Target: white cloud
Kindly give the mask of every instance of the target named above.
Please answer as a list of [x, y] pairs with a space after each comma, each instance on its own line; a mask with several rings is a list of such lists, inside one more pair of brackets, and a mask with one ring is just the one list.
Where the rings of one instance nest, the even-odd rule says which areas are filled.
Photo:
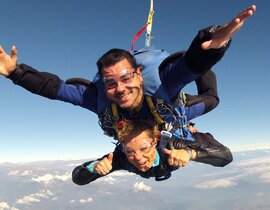
[[0, 210], [20, 210], [14, 207], [11, 207], [7, 204], [9, 203], [4, 202], [0, 202]]
[[270, 183], [270, 172], [266, 173], [265, 173], [260, 176], [261, 179], [265, 182]]
[[75, 203], [75, 200], [70, 200], [69, 203]]
[[102, 181], [107, 183], [110, 184], [114, 184], [117, 180], [111, 176], [106, 176], [104, 177], [98, 181], [101, 181], [102, 183]]
[[32, 182], [33, 181], [41, 183], [48, 184], [53, 181], [55, 180], [66, 181], [70, 179], [70, 174], [61, 175], [45, 174], [45, 175], [37, 177], [38, 178], [32, 178]]
[[98, 182], [105, 182], [109, 184], [116, 184], [114, 183], [118, 180], [113, 177], [133, 176], [135, 174], [133, 173], [132, 173], [124, 171], [116, 171], [112, 173], [107, 176], [105, 176], [95, 181]]
[[18, 175], [19, 171], [17, 170], [13, 171], [10, 171], [8, 174], [8, 175], [13, 176], [14, 176]]
[[31, 170], [26, 170], [20, 173], [20, 171], [18, 170], [13, 170], [15, 171], [10, 171], [8, 174], [8, 175], [13, 176], [29, 176], [33, 174], [33, 171]]
[[28, 195], [30, 196], [26, 196], [21, 199], [17, 200], [16, 203], [21, 204], [28, 204], [36, 202], [40, 202], [40, 199], [39, 199], [35, 197], [32, 196], [34, 195]]
[[269, 164], [270, 162], [270, 156], [266, 156], [264, 157], [256, 158], [252, 159], [239, 161], [235, 164], [237, 168], [238, 167], [242, 167], [242, 168], [251, 166], [255, 165], [253, 166], [258, 166], [260, 164]]
[[81, 203], [89, 203], [93, 201], [93, 199], [89, 197], [90, 198], [84, 199], [81, 198], [79, 201]]
[[27, 170], [25, 171], [20, 175], [23, 176], [29, 176], [33, 174], [33, 171], [31, 170]]
[[251, 151], [262, 150], [266, 150], [270, 149], [270, 144], [268, 143], [262, 143], [260, 144], [258, 143], [254, 144], [246, 145], [245, 146], [241, 145], [241, 147], [235, 147], [233, 148], [232, 146], [231, 151], [234, 152], [240, 152], [244, 151], [242, 152], [247, 151], [245, 152]]
[[71, 178], [70, 174], [67, 174], [63, 175], [55, 175], [55, 178], [56, 180], [65, 181], [69, 180]]
[[223, 188], [226, 188], [231, 187], [237, 185], [237, 178], [233, 177], [229, 177], [229, 178], [220, 179], [204, 182], [194, 187], [197, 187], [195, 188], [206, 189]]
[[116, 171], [112, 173], [111, 172], [110, 176], [119, 176], [117, 177], [124, 176], [131, 176], [136, 175], [134, 173], [126, 171]]
[[[229, 173], [234, 174], [238, 174], [237, 176], [225, 177], [227, 178], [214, 180], [204, 182], [194, 187], [204, 189], [225, 188], [232, 187], [238, 184], [238, 182], [245, 178], [250, 176], [254, 176], [258, 177], [257, 180], [262, 182], [269, 183], [270, 183], [270, 156], [266, 156], [266, 157], [255, 158], [246, 160], [238, 161], [237, 163], [231, 164], [230, 168]], [[210, 175], [215, 176], [215, 173]]]
[[142, 182], [136, 182], [133, 186], [133, 190], [136, 191], [151, 191], [151, 187], [146, 185]]
[[261, 180], [263, 182], [270, 182], [270, 158], [269, 156], [267, 157], [251, 159], [239, 162], [240, 163], [235, 164], [236, 169], [244, 175], [246, 176], [250, 175], [254, 175], [258, 176]]
[[7, 204], [9, 203], [3, 202], [1, 202], [0, 205], [0, 210], [8, 209], [11, 207]]
[[108, 194], [106, 195], [111, 195], [112, 193], [108, 191], [108, 190], [104, 188], [101, 188], [97, 190], [97, 193]]
[[244, 169], [242, 169], [244, 174], [245, 172], [248, 175], [255, 175], [259, 174], [258, 175], [266, 173], [269, 173], [270, 171], [270, 165], [260, 165], [252, 167], [247, 167]]
[[75, 167], [79, 164], [75, 163], [71, 163], [66, 165], [69, 167]]
[[47, 190], [41, 190], [37, 193], [28, 195], [29, 196], [24, 196], [24, 197], [16, 201], [16, 203], [21, 204], [26, 204], [37, 203], [41, 201], [41, 199], [47, 199], [54, 195], [51, 191]]

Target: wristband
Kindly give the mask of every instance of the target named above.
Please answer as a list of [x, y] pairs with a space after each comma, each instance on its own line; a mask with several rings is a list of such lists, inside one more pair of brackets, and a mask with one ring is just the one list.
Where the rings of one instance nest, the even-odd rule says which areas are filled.
[[94, 164], [98, 162], [99, 161], [94, 161], [87, 166], [86, 167], [90, 172], [96, 174], [97, 173], [95, 169], [93, 168]]

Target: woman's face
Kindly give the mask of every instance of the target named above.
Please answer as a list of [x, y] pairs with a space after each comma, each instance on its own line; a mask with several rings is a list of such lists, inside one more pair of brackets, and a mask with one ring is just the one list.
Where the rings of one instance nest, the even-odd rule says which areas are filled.
[[154, 162], [156, 157], [156, 140], [150, 137], [148, 132], [146, 131], [142, 131], [144, 132], [134, 134], [127, 137], [123, 143], [124, 147], [124, 151], [127, 157], [128, 161], [134, 165], [139, 170], [144, 172], [150, 169]]

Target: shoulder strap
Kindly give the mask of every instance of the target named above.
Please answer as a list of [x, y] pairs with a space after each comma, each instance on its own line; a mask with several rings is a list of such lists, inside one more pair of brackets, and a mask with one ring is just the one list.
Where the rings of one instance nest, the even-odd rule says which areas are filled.
[[112, 103], [111, 106], [113, 116], [115, 120], [116, 121], [120, 120], [119, 119], [118, 111], [116, 103]]
[[114, 118], [113, 128], [115, 129], [116, 133], [117, 137], [118, 136], [119, 128], [119, 122], [120, 124], [119, 119], [118, 111], [116, 103], [112, 103], [111, 106], [112, 114]]
[[146, 96], [146, 100], [151, 112], [153, 116], [157, 122], [159, 124], [163, 124], [164, 122], [158, 113], [156, 108], [153, 102], [151, 97], [146, 95], [145, 98]]

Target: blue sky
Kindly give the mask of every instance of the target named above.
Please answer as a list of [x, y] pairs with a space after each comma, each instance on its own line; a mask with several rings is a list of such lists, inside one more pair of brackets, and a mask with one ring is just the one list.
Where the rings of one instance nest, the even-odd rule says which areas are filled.
[[[220, 141], [229, 147], [241, 149], [252, 146], [270, 145], [269, 135], [267, 131], [270, 124], [270, 94], [268, 94], [270, 77], [269, 38], [270, 3], [265, 0], [229, 0], [219, 1], [218, 5], [215, 0], [193, 0], [187, 1], [173, 0], [169, 1], [157, 0], [154, 4], [154, 18], [152, 47], [165, 49], [171, 53], [180, 50], [187, 49], [198, 30], [210, 25], [222, 24], [230, 20], [247, 7], [253, 4], [257, 4], [257, 11], [246, 23], [233, 39], [232, 45], [222, 61], [214, 67], [218, 80], [219, 94], [221, 101], [219, 106], [212, 112], [194, 121], [198, 129], [205, 132], [210, 132]], [[101, 0], [97, 1], [89, 0], [49, 0], [45, 1], [39, 0], [11, 1], [1, 1], [1, 14], [0, 43], [8, 52], [13, 44], [17, 45], [19, 56], [19, 63], [25, 63], [42, 71], [46, 71], [56, 74], [63, 79], [74, 77], [92, 78], [96, 71], [96, 60], [104, 53], [111, 48], [120, 48], [129, 49], [134, 35], [146, 21], [149, 8], [149, 1], [143, 0], [132, 1], [120, 0], [109, 1]], [[104, 135], [97, 122], [97, 116], [87, 110], [61, 102], [49, 100], [32, 94], [15, 85], [8, 79], [0, 76], [0, 95], [1, 99], [0, 120], [0, 162], [88, 158], [99, 156], [112, 150], [114, 146], [109, 138]], [[142, 48], [144, 44], [144, 38], [140, 38], [136, 44], [135, 48]], [[195, 91], [191, 85], [183, 90], [190, 92]]]

